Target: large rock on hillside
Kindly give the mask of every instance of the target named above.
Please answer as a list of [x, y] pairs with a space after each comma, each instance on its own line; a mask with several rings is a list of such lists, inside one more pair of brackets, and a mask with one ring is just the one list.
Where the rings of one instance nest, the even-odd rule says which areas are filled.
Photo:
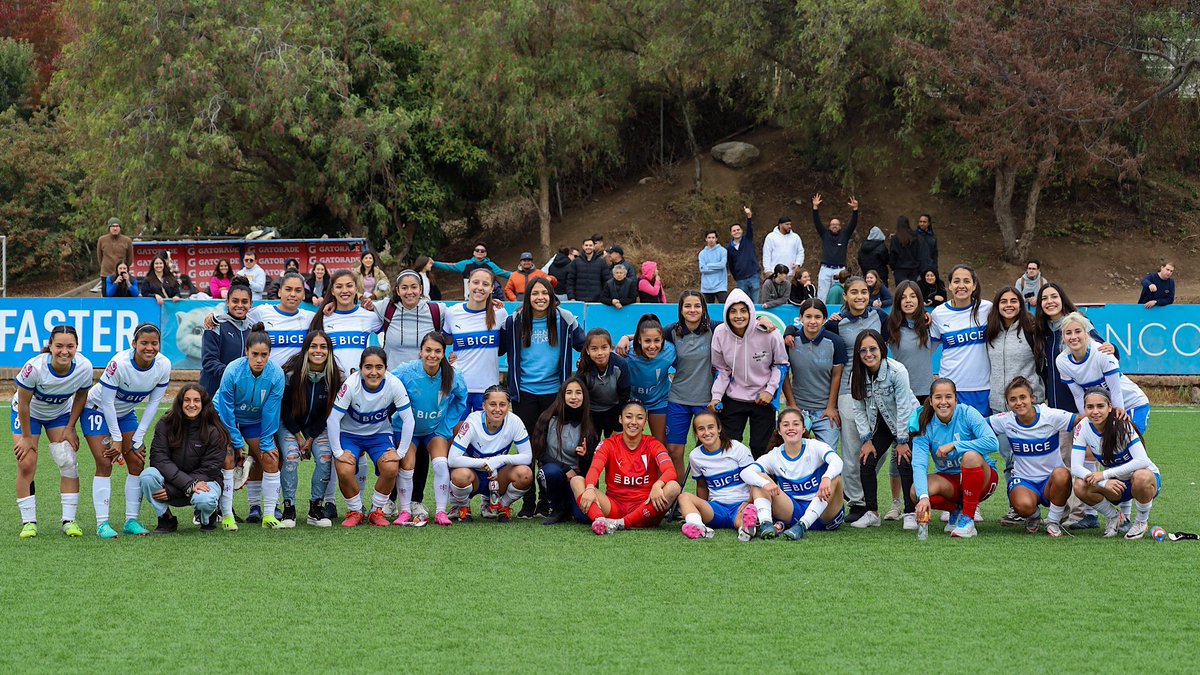
[[711, 154], [714, 159], [732, 168], [742, 168], [756, 161], [760, 154], [759, 149], [751, 144], [742, 142], [725, 142], [712, 147]]

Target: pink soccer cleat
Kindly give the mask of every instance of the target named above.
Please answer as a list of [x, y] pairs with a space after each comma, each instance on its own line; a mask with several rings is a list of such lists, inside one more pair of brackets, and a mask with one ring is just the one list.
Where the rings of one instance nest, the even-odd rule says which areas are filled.
[[397, 526], [401, 526], [409, 524], [412, 520], [412, 514], [408, 512], [401, 512], [397, 518], [391, 523]]
[[617, 519], [603, 518], [599, 518], [592, 523], [592, 529], [595, 534], [603, 536], [611, 534], [624, 528], [624, 521]]
[[743, 509], [742, 516], [742, 525], [738, 530], [738, 540], [741, 542], [749, 542], [754, 538], [758, 521], [758, 516], [757, 509], [753, 504], [749, 504]]
[[443, 511], [439, 511], [435, 514], [434, 521], [438, 526], [451, 526], [452, 522], [448, 515]]

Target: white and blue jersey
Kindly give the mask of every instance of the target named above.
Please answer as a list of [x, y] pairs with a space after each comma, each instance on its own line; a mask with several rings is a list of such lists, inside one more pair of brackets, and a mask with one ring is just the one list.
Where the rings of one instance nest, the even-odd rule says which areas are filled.
[[1036, 419], [1026, 427], [1013, 412], [999, 413], [988, 418], [989, 425], [996, 434], [1005, 436], [1012, 452], [1012, 476], [1016, 479], [1038, 482], [1047, 479], [1055, 469], [1064, 466], [1060, 454], [1060, 433], [1071, 430], [1079, 418], [1074, 414], [1042, 404], [1035, 406]]
[[[988, 465], [995, 471], [995, 458], [991, 456], [998, 452], [998, 441], [989, 423], [978, 410], [967, 405], [960, 404], [955, 406], [954, 412], [948, 423], [943, 423], [935, 414], [928, 424], [924, 432], [911, 440], [914, 487], [918, 499], [928, 497], [928, 472], [930, 461], [935, 465], [936, 474], [961, 475], [961, 457], [968, 452], [976, 452], [982, 455]], [[938, 447], [954, 442], [955, 448], [944, 457], [937, 457]]]
[[663, 412], [667, 405], [671, 384], [669, 373], [676, 359], [676, 349], [672, 343], [664, 341], [661, 351], [653, 358], [646, 358], [631, 350], [626, 360], [630, 382], [630, 400], [642, 403], [649, 412]]
[[[786, 445], [778, 446], [756, 460], [753, 465], [758, 470], [773, 477], [780, 489], [795, 501], [805, 503], [812, 501], [816, 498], [822, 479], [827, 477], [832, 479], [840, 474], [841, 462], [840, 458], [832, 448], [824, 442], [813, 439], [803, 439], [800, 455], [794, 457], [788, 456], [785, 451]], [[831, 462], [838, 466], [836, 472], [829, 471]]]
[[[481, 470], [485, 464], [494, 471], [508, 465], [529, 465], [532, 461], [532, 451], [526, 427], [519, 417], [509, 411], [500, 428], [494, 432], [489, 430], [486, 423], [486, 414], [480, 410], [469, 414], [454, 437], [448, 457], [448, 463], [451, 468], [463, 467]], [[509, 455], [509, 449], [515, 445], [517, 453]]]
[[[414, 423], [409, 395], [401, 379], [387, 372], [377, 388], [371, 390], [362, 379], [361, 373], [355, 372], [343, 384], [334, 401], [327, 428], [334, 456], [340, 457], [347, 450], [357, 457], [365, 449], [376, 463], [381, 455], [393, 447], [407, 449], [412, 437]], [[392, 434], [392, 414], [400, 415], [403, 437], [397, 441]]]
[[739, 505], [749, 501], [750, 488], [741, 477], [741, 471], [755, 462], [751, 453], [745, 445], [735, 440], [729, 449], [710, 453], [701, 445], [692, 450], [689, 456], [690, 474], [698, 482], [703, 481], [708, 489], [708, 502]]
[[217, 413], [230, 435], [232, 444], [236, 449], [246, 447], [246, 439], [259, 439], [261, 453], [275, 450], [275, 436], [280, 426], [282, 401], [285, 387], [285, 376], [280, 366], [268, 360], [261, 373], [255, 376], [246, 357], [240, 357], [229, 364], [223, 374], [214, 403]]
[[1091, 387], [1102, 387], [1108, 392], [1113, 406], [1127, 410], [1149, 405], [1149, 400], [1141, 389], [1120, 371], [1119, 363], [1114, 355], [1104, 354], [1095, 349], [1095, 343], [1089, 343], [1086, 354], [1081, 361], [1076, 361], [1069, 350], [1061, 352], [1056, 358], [1056, 365], [1062, 380], [1070, 388], [1078, 410], [1084, 411], [1085, 392]]
[[303, 342], [306, 337], [314, 315], [312, 311], [300, 308], [290, 314], [281, 310], [278, 305], [260, 305], [250, 310], [247, 317], [247, 325], [252, 325], [259, 322], [263, 323], [271, 339], [271, 349], [270, 360], [282, 366], [302, 349]]
[[[454, 370], [453, 382], [449, 394], [442, 395], [441, 369], [432, 376], [428, 375], [420, 361], [410, 361], [391, 371], [404, 384], [412, 405], [414, 421], [413, 435], [414, 439], [435, 435], [448, 440], [454, 437], [455, 428], [467, 413], [467, 388], [462, 374], [458, 369]], [[399, 416], [393, 416], [393, 431], [400, 431]]]
[[1146, 469], [1158, 475], [1160, 470], [1148, 457], [1141, 437], [1136, 433], [1131, 433], [1131, 437], [1124, 447], [1109, 460], [1104, 460], [1100, 434], [1090, 421], [1086, 420], [1076, 427], [1072, 449], [1071, 473], [1077, 478], [1084, 479], [1091, 473], [1084, 463], [1089, 460], [1088, 453], [1104, 468], [1103, 474], [1105, 479], [1116, 479], [1127, 482], [1138, 469]]
[[351, 310], [344, 311], [336, 310], [330, 315], [323, 317], [324, 330], [330, 337], [336, 362], [344, 377], [349, 377], [351, 373], [358, 369], [362, 353], [369, 344], [371, 335], [380, 332], [383, 326], [382, 319], [374, 312], [358, 306]]
[[[122, 434], [133, 430], [133, 448], [139, 446], [156, 414], [158, 406], [170, 381], [172, 363], [160, 352], [146, 369], [137, 366], [134, 349], [128, 349], [113, 356], [98, 382], [89, 392], [84, 417], [84, 436], [109, 436], [114, 443], [120, 443]], [[147, 402], [143, 420], [139, 423], [135, 410], [143, 401]]]
[[991, 301], [982, 300], [973, 318], [971, 305], [961, 309], [953, 307], [948, 303], [940, 305], [931, 311], [930, 337], [942, 345], [940, 375], [953, 381], [960, 392], [988, 391], [990, 387], [990, 362], [984, 338], [988, 317], [992, 309]]
[[466, 303], [446, 307], [442, 320], [442, 331], [452, 342], [452, 349], [456, 355], [455, 368], [463, 373], [469, 394], [481, 394], [489, 387], [499, 382], [499, 333], [508, 315], [503, 308], [494, 309], [494, 323], [491, 329], [487, 328], [487, 309], [475, 310], [468, 309]]
[[40, 353], [28, 361], [14, 379], [18, 389], [12, 399], [11, 411], [14, 435], [20, 434], [18, 400], [20, 390], [29, 391], [32, 397], [29, 404], [30, 432], [33, 436], [40, 434], [41, 427], [54, 428], [68, 425], [75, 395], [92, 387], [92, 365], [86, 357], [77, 354], [66, 374], [60, 375], [51, 367], [52, 357], [49, 353]]

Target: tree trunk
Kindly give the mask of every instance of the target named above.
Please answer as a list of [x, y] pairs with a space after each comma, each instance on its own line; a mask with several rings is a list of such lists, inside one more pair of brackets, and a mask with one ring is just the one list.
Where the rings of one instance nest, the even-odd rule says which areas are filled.
[[677, 93], [684, 121], [686, 133], [690, 149], [692, 153], [694, 164], [694, 190], [699, 193], [702, 188], [702, 179], [700, 150], [694, 134], [693, 126], [690, 117], [690, 104], [681, 88], [678, 88]]
[[1027, 196], [1023, 229], [1020, 237], [1016, 243], [1016, 258], [1010, 261], [1021, 265], [1028, 259], [1036, 231], [1036, 214], [1041, 190], [1045, 183], [1054, 164], [1056, 153], [1056, 145], [1051, 144], [1047, 147], [1042, 158], [1039, 162]]
[[1006, 259], [1013, 261], [1018, 255], [1015, 221], [1012, 211], [1012, 201], [1014, 196], [1016, 180], [1018, 172], [1002, 161], [995, 169], [995, 188], [993, 202], [994, 217], [1001, 234]]
[[550, 175], [551, 171], [543, 155], [539, 154], [537, 159], [538, 191], [537, 205], [539, 218], [540, 244], [542, 258], [547, 258], [550, 254], [551, 217], [550, 206]]

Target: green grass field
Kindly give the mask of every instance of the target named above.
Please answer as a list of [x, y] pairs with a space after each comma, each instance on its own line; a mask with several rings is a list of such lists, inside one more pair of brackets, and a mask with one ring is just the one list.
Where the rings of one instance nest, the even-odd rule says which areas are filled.
[[[989, 521], [975, 540], [952, 540], [936, 527], [926, 543], [891, 522], [876, 530], [815, 533], [805, 540], [740, 543], [726, 530], [711, 541], [687, 541], [674, 526], [598, 538], [581, 525], [541, 526], [539, 521], [479, 522], [445, 528], [389, 528], [260, 530], [201, 535], [180, 509], [181, 531], [175, 535], [98, 541], [90, 498], [91, 459], [81, 456], [83, 483], [79, 519], [88, 536], [70, 540], [58, 533], [58, 478], [43, 441], [38, 482], [41, 534], [33, 540], [18, 540], [19, 519], [12, 493], [0, 503], [0, 671], [253, 671], [258, 672], [609, 671], [962, 672], [1166, 672], [1195, 670], [1199, 543], [1103, 540], [1097, 530], [1059, 541], [995, 525], [1007, 505], [999, 492], [983, 506]], [[1165, 480], [1150, 521], [1171, 531], [1200, 529], [1200, 456], [1194, 447], [1200, 411], [1157, 410], [1146, 443]], [[123, 469], [114, 474], [113, 515], [122, 513]], [[2, 483], [11, 491], [15, 464], [4, 459]], [[2, 457], [11, 458], [11, 436], [3, 436]], [[306, 462], [298, 497], [308, 497]], [[146, 503], [142, 522], [153, 528], [152, 510]], [[247, 511], [242, 491], [236, 510]]]

